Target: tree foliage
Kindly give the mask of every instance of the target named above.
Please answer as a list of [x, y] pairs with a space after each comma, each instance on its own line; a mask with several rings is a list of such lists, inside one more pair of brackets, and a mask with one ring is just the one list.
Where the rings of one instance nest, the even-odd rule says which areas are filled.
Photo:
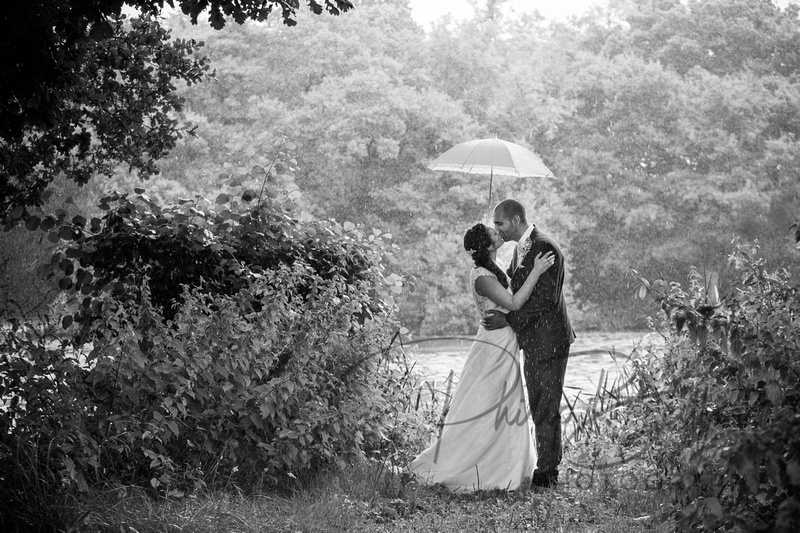
[[[94, 2], [71, 0], [16, 2], [3, 11], [4, 32], [0, 44], [4, 52], [0, 61], [0, 76], [4, 81], [0, 90], [0, 216], [7, 225], [17, 223], [24, 215], [26, 207], [40, 204], [43, 192], [60, 173], [83, 185], [95, 174], [110, 176], [117, 165], [123, 164], [146, 178], [158, 171], [155, 161], [167, 155], [184, 130], [172, 114], [181, 110], [182, 100], [175, 93], [177, 83], [195, 84], [205, 76], [209, 67], [204, 60], [191, 58], [199, 44], [193, 41], [170, 41], [169, 33], [154, 19], [164, 8], [164, 0], [101, 0]], [[277, 6], [284, 24], [294, 25], [298, 3], [275, 0], [216, 1], [168, 0], [170, 6], [178, 5], [196, 23], [202, 12], [208, 11], [211, 27], [222, 28], [228, 16], [240, 24], [248, 19], [265, 21]], [[338, 14], [353, 7], [348, 0], [309, 1], [310, 10]], [[123, 5], [142, 12], [143, 18], [126, 22]]]
[[[643, 328], [646, 309], [641, 301], [633, 301], [626, 269], [682, 275], [692, 263], [720, 269], [733, 235], [758, 242], [770, 265], [786, 264], [795, 256], [787, 230], [800, 209], [798, 130], [800, 110], [796, 72], [797, 9], [755, 0], [726, 2], [618, 1], [589, 16], [555, 24], [535, 18], [506, 19], [502, 9], [458, 23], [438, 23], [427, 34], [413, 22], [406, 1], [362, 2], [345, 17], [320, 17], [298, 12], [298, 24], [227, 25], [222, 31], [194, 25], [186, 17], [174, 16], [163, 23], [182, 39], [206, 42], [202, 52], [216, 70], [216, 81], [176, 88], [186, 104], [174, 118], [196, 125], [195, 135], [178, 138], [168, 158], [142, 160], [163, 170], [147, 186], [147, 194], [156, 199], [214, 195], [218, 173], [268, 165], [271, 140], [288, 134], [296, 144], [296, 176], [286, 182], [306, 216], [356, 222], [390, 232], [406, 250], [394, 267], [415, 279], [400, 309], [402, 320], [423, 334], [469, 332], [476, 324], [463, 293], [469, 263], [458, 246], [465, 227], [486, 215], [487, 177], [427, 172], [426, 163], [459, 141], [494, 135], [531, 147], [558, 177], [550, 182], [494, 177], [493, 198], [516, 196], [529, 206], [532, 220], [557, 239], [568, 254], [568, 296], [579, 328]], [[137, 187], [139, 178], [120, 169], [104, 183], [120, 189]], [[91, 186], [91, 196], [104, 197], [102, 187]]]
[[[691, 263], [718, 269], [734, 235], [759, 242], [769, 262], [789, 262], [794, 252], [786, 233], [800, 206], [797, 149], [798, 88], [790, 68], [790, 38], [798, 24], [796, 13], [757, 2], [683, 4], [679, 2], [616, 2], [603, 14], [554, 25], [535, 18], [505, 19], [500, 11], [491, 18], [437, 25], [427, 34], [414, 24], [406, 2], [363, 2], [345, 18], [307, 17], [292, 29], [280, 25], [232, 26], [219, 33], [172, 18], [168, 24], [179, 37], [205, 41], [204, 51], [216, 70], [216, 81], [179, 90], [187, 100], [182, 117], [197, 125], [196, 136], [180, 139], [169, 157], [159, 162], [164, 172], [148, 185], [148, 195], [213, 194], [215, 175], [232, 167], [266, 166], [263, 148], [282, 133], [297, 143], [296, 198], [308, 216], [357, 222], [391, 232], [406, 251], [395, 266], [415, 279], [399, 310], [403, 321], [421, 334], [469, 332], [476, 323], [463, 293], [469, 262], [458, 245], [467, 224], [486, 216], [487, 177], [428, 172], [424, 165], [458, 141], [494, 135], [531, 147], [558, 176], [553, 182], [495, 177], [493, 197], [515, 196], [528, 204], [532, 219], [568, 251], [568, 293], [579, 328], [645, 328], [646, 305], [633, 300], [626, 269], [665, 272], [680, 278]], [[715, 42], [734, 38], [724, 28], [731, 20], [757, 37], [735, 46], [764, 41], [737, 54], [741, 61], [689, 62], [672, 39], [692, 39], [709, 56]], [[770, 46], [782, 59], [762, 53]]]
[[[798, 89], [796, 77], [790, 74], [787, 39], [797, 34], [797, 9], [780, 10], [766, 2], [620, 2], [612, 4], [611, 17], [583, 19], [583, 37], [559, 91], [572, 103], [573, 114], [561, 117], [551, 145], [558, 150], [556, 169], [570, 182], [565, 200], [580, 223], [579, 245], [575, 247], [578, 274], [576, 294], [580, 302], [614, 302], [613, 308], [621, 307], [620, 295], [629, 300], [631, 292], [623, 282], [626, 268], [632, 266], [641, 271], [671, 273], [676, 279], [694, 263], [721, 270], [733, 235], [760, 241], [766, 257], [776, 266], [794, 260], [787, 230], [800, 206], [800, 191], [797, 187], [798, 161], [789, 147], [797, 144]], [[744, 40], [727, 32], [732, 28], [746, 28], [750, 37]], [[692, 50], [700, 50], [694, 60], [686, 55]]]

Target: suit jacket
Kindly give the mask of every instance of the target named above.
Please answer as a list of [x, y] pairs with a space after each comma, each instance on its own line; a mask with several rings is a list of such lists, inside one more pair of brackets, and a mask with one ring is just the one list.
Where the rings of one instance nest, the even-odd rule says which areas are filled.
[[533, 266], [535, 257], [542, 252], [552, 251], [556, 257], [553, 266], [541, 275], [530, 298], [518, 311], [511, 311], [506, 314], [506, 320], [517, 335], [520, 346], [524, 352], [526, 361], [532, 358], [536, 360], [552, 357], [568, 357], [568, 346], [574, 341], [575, 335], [570, 323], [562, 290], [564, 278], [564, 258], [559, 248], [552, 239], [534, 228], [529, 239], [529, 250], [516, 270], [508, 269], [512, 291], [516, 293], [524, 283]]

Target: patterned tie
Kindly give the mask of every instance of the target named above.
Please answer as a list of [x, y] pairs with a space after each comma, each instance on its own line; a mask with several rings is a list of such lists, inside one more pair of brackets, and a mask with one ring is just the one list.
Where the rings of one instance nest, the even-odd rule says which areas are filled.
[[517, 269], [518, 255], [517, 247], [515, 245], [512, 258], [512, 272], [516, 270]]

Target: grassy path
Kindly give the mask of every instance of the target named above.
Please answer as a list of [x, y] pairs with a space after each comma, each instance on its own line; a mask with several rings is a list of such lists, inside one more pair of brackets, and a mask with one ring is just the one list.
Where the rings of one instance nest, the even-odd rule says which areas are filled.
[[[169, 502], [164, 500], [154, 502], [144, 495], [131, 494], [116, 502], [106, 502], [105, 508], [114, 512], [105, 514], [102, 526], [96, 522], [87, 531], [190, 532], [201, 533], [237, 532], [246, 533], [266, 532], [297, 533], [335, 532], [436, 533], [465, 532], [606, 532], [611, 533], [672, 531], [667, 515], [669, 495], [659, 490], [633, 490], [615, 482], [577, 484], [571, 483], [554, 490], [509, 492], [493, 491], [459, 495], [434, 487], [418, 486], [412, 481], [391, 473], [376, 463], [361, 463], [320, 475], [303, 490], [292, 495], [265, 494], [248, 496], [235, 492], [221, 492]], [[90, 515], [87, 526], [94, 521]]]

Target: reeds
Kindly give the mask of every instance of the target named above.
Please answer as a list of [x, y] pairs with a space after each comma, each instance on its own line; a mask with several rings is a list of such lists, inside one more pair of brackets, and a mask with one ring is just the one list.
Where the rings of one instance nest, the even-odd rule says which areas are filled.
[[563, 394], [566, 412], [563, 418], [564, 430], [567, 440], [575, 442], [587, 438], [600, 435], [603, 431], [600, 420], [607, 417], [612, 420], [619, 420], [620, 411], [637, 392], [635, 377], [627, 366], [619, 362], [620, 354], [613, 349], [607, 353], [614, 361], [619, 373], [611, 382], [609, 372], [604, 369], [600, 370], [595, 391], [586, 401], [581, 401], [580, 396], [583, 391], [579, 390], [572, 403], [567, 395]]

